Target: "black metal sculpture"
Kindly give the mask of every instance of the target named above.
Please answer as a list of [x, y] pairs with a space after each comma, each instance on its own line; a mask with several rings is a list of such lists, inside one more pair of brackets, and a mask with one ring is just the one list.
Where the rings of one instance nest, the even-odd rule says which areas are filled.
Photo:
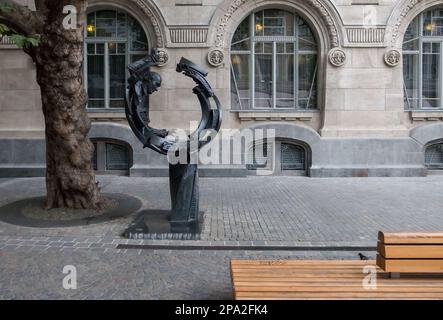
[[[208, 71], [183, 58], [179, 61], [176, 71], [194, 80], [197, 84], [193, 91], [197, 96], [201, 106], [202, 116], [197, 130], [189, 135], [185, 143], [177, 141], [177, 137], [170, 136], [170, 130], [162, 129], [156, 129], [149, 126], [150, 121], [149, 112], [149, 97], [161, 87], [162, 80], [159, 74], [151, 71], [151, 67], [159, 65], [159, 57], [157, 49], [153, 49], [149, 56], [128, 66], [130, 74], [129, 83], [126, 93], [126, 115], [130, 126], [145, 148], [149, 148], [161, 154], [166, 155], [173, 153], [177, 159], [186, 159], [185, 163], [180, 162], [169, 165], [171, 200], [172, 207], [170, 224], [172, 233], [194, 233], [198, 230], [199, 214], [199, 202], [198, 169], [197, 162], [191, 164], [191, 160], [200, 149], [211, 141], [220, 130], [222, 120], [221, 105], [219, 100], [206, 79]], [[211, 99], [215, 104], [214, 108], [211, 103]], [[183, 154], [187, 155], [181, 158]]]

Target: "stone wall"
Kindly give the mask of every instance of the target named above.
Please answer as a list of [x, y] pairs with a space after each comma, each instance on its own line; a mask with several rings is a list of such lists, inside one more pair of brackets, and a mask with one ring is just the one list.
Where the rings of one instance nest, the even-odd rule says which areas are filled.
[[[410, 22], [420, 12], [437, 5], [443, 5], [442, 0], [202, 0], [90, 0], [90, 10], [110, 7], [126, 10], [138, 20], [145, 30], [152, 45], [161, 48], [169, 60], [156, 70], [163, 76], [162, 89], [152, 97], [152, 125], [156, 127], [189, 129], [189, 121], [198, 121], [200, 117], [199, 107], [195, 97], [191, 92], [194, 82], [175, 72], [175, 63], [183, 56], [209, 69], [208, 77], [224, 107], [223, 128], [241, 129], [265, 123], [276, 128], [288, 126], [308, 128], [317, 134], [320, 142], [313, 150], [311, 175], [319, 176], [423, 175], [423, 142], [410, 137], [429, 124], [438, 127], [443, 119], [443, 111], [429, 113], [404, 111], [401, 48], [403, 35]], [[230, 104], [230, 69], [229, 48], [232, 35], [239, 23], [253, 11], [268, 7], [282, 8], [295, 11], [307, 20], [316, 34], [319, 46], [319, 110], [314, 112], [232, 112]], [[44, 129], [39, 90], [35, 80], [35, 72], [30, 58], [6, 42], [0, 45], [0, 140], [1, 145], [0, 167], [7, 169], [14, 165], [39, 168], [45, 165], [42, 156]], [[95, 124], [91, 135], [97, 134], [97, 128], [111, 128], [126, 131], [124, 140], [131, 144], [135, 151], [133, 175], [163, 175], [166, 166], [156, 156], [140, 149], [130, 136], [123, 112], [106, 111], [89, 113]], [[437, 130], [435, 134], [439, 140], [443, 135]], [[37, 154], [36, 158], [28, 157], [28, 153]], [[112, 132], [103, 129], [102, 135]], [[0, 174], [8, 175], [2, 168]]]

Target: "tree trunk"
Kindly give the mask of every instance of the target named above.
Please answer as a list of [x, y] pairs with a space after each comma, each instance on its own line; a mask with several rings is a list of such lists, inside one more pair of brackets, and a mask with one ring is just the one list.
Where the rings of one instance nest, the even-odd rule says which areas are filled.
[[83, 74], [83, 35], [81, 30], [65, 30], [62, 25], [63, 18], [61, 14], [64, 1], [56, 2], [48, 1], [51, 5], [49, 16], [46, 22], [39, 47], [30, 52], [36, 64], [37, 72], [37, 81], [41, 88], [42, 104], [46, 128], [46, 149], [47, 171], [46, 175], [47, 197], [47, 208], [99, 209], [101, 200], [99, 187], [95, 180], [95, 175], [92, 163], [94, 147], [87, 136], [90, 129], [90, 121], [86, 112], [87, 95], [84, 87]]

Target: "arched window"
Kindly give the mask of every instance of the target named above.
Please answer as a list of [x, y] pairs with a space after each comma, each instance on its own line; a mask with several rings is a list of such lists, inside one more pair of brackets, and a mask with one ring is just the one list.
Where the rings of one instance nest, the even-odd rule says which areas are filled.
[[310, 154], [307, 148], [300, 144], [284, 141], [286, 140], [277, 140], [269, 144], [267, 141], [255, 141], [248, 151], [247, 158], [247, 169], [251, 171], [255, 171], [260, 169], [264, 169], [269, 172], [273, 172], [274, 175], [297, 175], [301, 176], [308, 175]]
[[120, 141], [97, 139], [93, 139], [94, 149], [94, 154], [92, 160], [94, 169], [100, 174], [113, 174], [122, 175], [128, 174], [129, 170], [132, 165], [132, 150], [127, 144]]
[[281, 143], [281, 171], [294, 170], [306, 170], [306, 153], [304, 148], [300, 146], [292, 144], [286, 143]]
[[88, 104], [88, 108], [124, 108], [124, 99], [127, 76], [126, 66], [131, 62], [139, 59], [145, 56], [148, 52], [148, 43], [146, 35], [140, 24], [133, 18], [125, 12], [112, 10], [101, 10], [88, 14], [87, 22], [86, 51], [85, 68], [87, 75], [86, 79], [89, 98]]
[[267, 9], [251, 14], [241, 23], [234, 34], [231, 46], [231, 77], [232, 109], [237, 110], [262, 109], [266, 110], [297, 109], [315, 109], [317, 104], [317, 44], [313, 32], [305, 21], [297, 15], [287, 11], [272, 9]]
[[443, 170], [443, 142], [431, 145], [426, 148], [425, 155], [425, 163], [427, 168], [432, 170]]
[[415, 18], [408, 28], [404, 37], [403, 50], [405, 100], [406, 109], [412, 110], [425, 109], [443, 109], [442, 93], [443, 91], [443, 83], [442, 79], [443, 73], [442, 64], [443, 36], [443, 8], [426, 11]]

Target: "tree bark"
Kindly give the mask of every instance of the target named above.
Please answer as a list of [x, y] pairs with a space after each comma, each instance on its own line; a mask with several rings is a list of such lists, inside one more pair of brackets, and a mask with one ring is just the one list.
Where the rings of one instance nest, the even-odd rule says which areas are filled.
[[95, 180], [95, 175], [92, 163], [94, 147], [87, 136], [91, 125], [86, 112], [87, 96], [83, 79], [83, 34], [82, 29], [74, 30], [67, 30], [63, 28], [63, 6], [70, 4], [77, 5], [79, 15], [84, 15], [84, 5], [86, 1], [46, 1], [47, 8], [46, 23], [40, 38], [40, 46], [27, 50], [35, 62], [37, 70], [37, 81], [41, 88], [42, 104], [46, 128], [46, 149], [47, 171], [46, 175], [47, 201], [46, 205], [48, 209], [53, 208], [98, 209], [101, 204], [100, 190]]

